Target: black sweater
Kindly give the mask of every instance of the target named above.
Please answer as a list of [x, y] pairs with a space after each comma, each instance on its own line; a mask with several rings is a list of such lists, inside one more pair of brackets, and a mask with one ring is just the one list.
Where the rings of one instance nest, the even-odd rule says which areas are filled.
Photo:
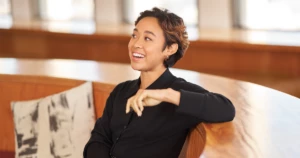
[[112, 157], [123, 158], [177, 158], [179, 155], [189, 130], [201, 122], [224, 122], [233, 120], [235, 113], [235, 108], [229, 99], [219, 94], [209, 92], [201, 87], [197, 85], [188, 82], [181, 78], [174, 77], [168, 69], [154, 82], [146, 89], [160, 89], [171, 88], [180, 92], [180, 102], [178, 106], [165, 102], [153, 107], [145, 107], [142, 116], [138, 117], [135, 112], [125, 113], [126, 101], [138, 91], [140, 83], [140, 79], [124, 82], [116, 86], [107, 100], [105, 108], [102, 117], [97, 120], [90, 139], [84, 149], [84, 158], [108, 158]]

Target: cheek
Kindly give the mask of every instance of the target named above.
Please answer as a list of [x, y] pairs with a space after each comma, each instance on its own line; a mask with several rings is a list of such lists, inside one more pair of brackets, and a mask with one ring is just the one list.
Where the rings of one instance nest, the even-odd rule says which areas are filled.
[[155, 60], [159, 62], [164, 59], [163, 52], [162, 53], [162, 48], [157, 46], [153, 46], [151, 47], [144, 47], [144, 49], [147, 54], [151, 59], [151, 60]]
[[133, 44], [132, 40], [130, 40], [128, 44], [128, 50], [130, 51], [131, 48]]

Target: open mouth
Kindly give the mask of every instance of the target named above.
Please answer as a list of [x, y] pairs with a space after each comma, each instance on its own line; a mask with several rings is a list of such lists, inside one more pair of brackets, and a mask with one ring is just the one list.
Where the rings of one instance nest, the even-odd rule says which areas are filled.
[[136, 58], [141, 59], [145, 57], [145, 55], [138, 53], [133, 53], [133, 57]]

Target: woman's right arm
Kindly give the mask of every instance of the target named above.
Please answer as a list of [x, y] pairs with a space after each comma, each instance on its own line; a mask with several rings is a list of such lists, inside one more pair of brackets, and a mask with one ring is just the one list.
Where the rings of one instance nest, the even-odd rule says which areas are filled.
[[91, 133], [91, 137], [88, 142], [85, 146], [83, 154], [85, 158], [100, 158], [98, 157], [105, 158], [110, 158], [110, 150], [112, 146], [112, 134], [109, 126], [112, 114], [113, 106], [113, 101], [115, 97], [115, 90], [114, 90], [107, 99], [105, 107], [103, 114], [101, 118], [97, 119], [95, 126]]

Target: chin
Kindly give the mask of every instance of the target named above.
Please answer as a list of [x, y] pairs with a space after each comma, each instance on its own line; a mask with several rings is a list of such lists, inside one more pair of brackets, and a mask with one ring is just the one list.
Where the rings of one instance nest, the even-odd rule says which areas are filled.
[[142, 71], [143, 69], [143, 67], [141, 65], [132, 63], [131, 64], [132, 69], [139, 71]]

